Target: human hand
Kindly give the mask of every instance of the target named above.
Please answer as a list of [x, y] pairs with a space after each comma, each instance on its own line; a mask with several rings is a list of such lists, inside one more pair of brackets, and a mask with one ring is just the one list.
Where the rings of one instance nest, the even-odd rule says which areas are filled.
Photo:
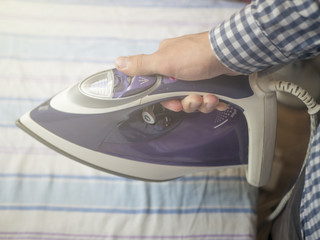
[[[120, 71], [130, 76], [139, 75], [148, 75], [157, 74], [174, 77], [180, 80], [200, 80], [212, 78], [222, 74], [235, 75], [237, 74], [226, 67], [218, 60], [211, 49], [208, 32], [203, 32], [205, 33], [194, 34], [171, 39], [167, 39], [161, 42], [158, 49], [155, 53], [148, 55], [143, 54], [139, 55], [123, 57], [118, 57], [115, 62], [116, 68]], [[214, 109], [223, 110], [227, 107], [225, 103], [220, 103], [218, 98], [211, 94], [203, 96], [193, 94], [188, 96], [181, 100], [170, 100], [162, 102], [162, 105], [167, 108], [174, 111], [181, 111], [190, 112], [199, 111], [206, 113], [213, 111]]]

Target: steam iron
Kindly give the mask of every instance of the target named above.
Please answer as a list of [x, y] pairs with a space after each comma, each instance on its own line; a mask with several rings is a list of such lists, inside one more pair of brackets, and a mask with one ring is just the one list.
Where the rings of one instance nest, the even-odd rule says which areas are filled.
[[[276, 128], [276, 98], [275, 93], [264, 89], [263, 84], [268, 80], [255, 74], [251, 76], [221, 76], [211, 79], [200, 81], [180, 81], [176, 79], [157, 75], [151, 76], [138, 76], [130, 77], [113, 68], [91, 76], [79, 83], [64, 90], [55, 96], [21, 117], [17, 122], [18, 126], [37, 139], [63, 154], [89, 166], [111, 173], [137, 179], [156, 181], [164, 181], [174, 179], [191, 173], [224, 167], [247, 166], [247, 181], [254, 186], [262, 186], [268, 182], [273, 158]], [[228, 109], [224, 111], [214, 111], [208, 114], [197, 112], [193, 113], [173, 112], [163, 108], [159, 102], [169, 99], [181, 98], [192, 93], [201, 94], [212, 93], [228, 104]]]

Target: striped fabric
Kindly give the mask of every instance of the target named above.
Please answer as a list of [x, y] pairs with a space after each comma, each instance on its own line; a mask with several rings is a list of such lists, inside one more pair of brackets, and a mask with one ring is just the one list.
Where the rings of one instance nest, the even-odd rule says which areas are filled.
[[16, 119], [54, 94], [92, 74], [112, 66], [116, 56], [154, 52], [162, 39], [207, 30], [229, 16], [244, 5], [238, 3], [207, 0], [162, 1], [154, 0], [58, 0], [54, 1], [44, 0], [0, 0], [0, 199], [0, 239], [30, 239], [61, 240], [78, 239], [82, 240], [115, 239], [127, 240], [134, 239], [152, 240], [157, 239], [188, 239], [197, 240], [238, 239], [242, 240], [255, 239], [257, 190], [247, 185], [244, 169], [228, 169], [195, 174], [174, 181], [162, 183], [148, 183], [121, 178], [100, 172], [65, 158], [44, 146], [17, 128], [14, 123]]

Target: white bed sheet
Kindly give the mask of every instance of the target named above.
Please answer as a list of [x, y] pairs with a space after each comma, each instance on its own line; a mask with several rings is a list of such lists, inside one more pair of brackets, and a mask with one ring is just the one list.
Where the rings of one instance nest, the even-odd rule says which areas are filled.
[[91, 0], [38, 0], [1, 0], [0, 5], [0, 199], [0, 239], [44, 239], [49, 240], [84, 239], [129, 239], [190, 239], [194, 240], [241, 239], [254, 239], [256, 234], [256, 212], [257, 190], [246, 183], [245, 170], [237, 168], [200, 173], [165, 183], [149, 183], [117, 177], [84, 166], [52, 151], [26, 134], [15, 126], [15, 120], [54, 94], [92, 74], [112, 66], [116, 56], [154, 52], [162, 39], [208, 30], [243, 6], [239, 3], [208, 0], [161, 1], [151, 0]]

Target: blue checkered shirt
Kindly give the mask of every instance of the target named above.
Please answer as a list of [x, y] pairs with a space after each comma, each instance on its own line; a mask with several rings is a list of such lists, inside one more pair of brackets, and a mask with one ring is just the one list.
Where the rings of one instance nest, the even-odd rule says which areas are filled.
[[[225, 21], [210, 31], [210, 38], [212, 47], [215, 54], [221, 62], [234, 71], [241, 73], [248, 74], [262, 70], [275, 65], [284, 64], [299, 59], [305, 59], [313, 57], [320, 54], [320, 1], [304, 0], [305, 1], [273, 0], [260, 0], [254, 1], [243, 9], [232, 16], [229, 20]], [[320, 239], [320, 127], [319, 127], [312, 146], [311, 154], [306, 166], [306, 171], [304, 187], [300, 207], [300, 212], [301, 232], [304, 239]]]
[[306, 239], [314, 240], [315, 239], [320, 239], [320, 125], [313, 140], [311, 150], [310, 156], [306, 165], [304, 186], [302, 196], [300, 207], [300, 216], [301, 228], [302, 236]]
[[228, 21], [225, 21], [210, 31], [211, 44], [216, 55], [220, 61], [233, 70], [240, 73], [248, 74], [262, 70], [275, 65], [284, 64], [294, 60], [310, 58], [320, 54], [320, 1], [304, 0], [305, 1], [273, 0], [257, 0], [248, 5], [239, 12], [234, 14]]

